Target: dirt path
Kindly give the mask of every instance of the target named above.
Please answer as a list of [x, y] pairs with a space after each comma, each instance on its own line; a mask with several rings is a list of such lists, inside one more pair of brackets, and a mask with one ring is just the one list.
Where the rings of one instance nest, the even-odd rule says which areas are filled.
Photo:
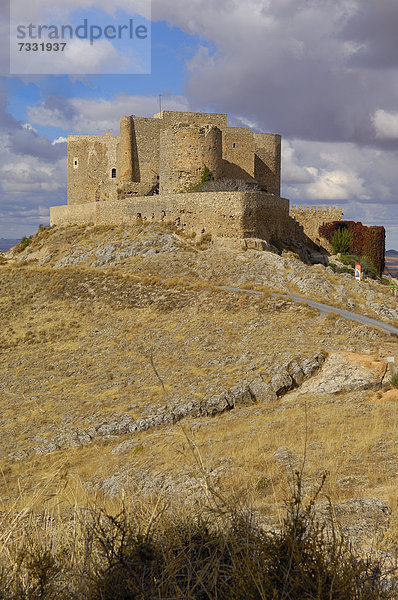
[[[338, 314], [344, 318], [358, 322], [362, 324], [374, 327], [378, 327], [391, 334], [398, 335], [398, 328], [383, 322], [383, 321], [343, 309], [338, 308], [311, 300], [307, 298], [297, 296], [289, 294], [273, 294], [274, 297], [279, 295], [285, 298], [289, 298], [297, 302], [306, 302], [310, 306], [317, 309], [323, 314], [327, 314], [331, 312]], [[262, 295], [264, 293], [259, 291], [250, 289], [244, 289], [236, 287], [224, 286], [216, 286], [216, 289], [226, 290], [244, 293], [249, 293], [258, 295]]]

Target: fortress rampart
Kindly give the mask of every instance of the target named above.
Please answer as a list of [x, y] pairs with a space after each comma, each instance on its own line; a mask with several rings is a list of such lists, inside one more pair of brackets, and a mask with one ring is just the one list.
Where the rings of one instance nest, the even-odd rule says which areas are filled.
[[111, 225], [132, 224], [139, 222], [172, 222], [184, 230], [198, 234], [209, 233], [216, 238], [259, 238], [267, 240], [273, 236], [280, 237], [284, 236], [289, 216], [289, 200], [258, 192], [203, 192], [201, 193], [186, 193], [147, 197], [139, 197], [122, 201], [93, 202], [70, 206], [51, 207], [51, 224], [63, 226], [77, 224]]
[[328, 241], [319, 235], [319, 228], [320, 226], [333, 221], [341, 221], [343, 216], [343, 211], [341, 207], [323, 207], [295, 206], [293, 205], [290, 209], [290, 215], [295, 222], [301, 227], [305, 235], [318, 245], [323, 247], [329, 252], [331, 251], [331, 247]]
[[[281, 136], [270, 133], [256, 133], [245, 127], [232, 127], [228, 125], [227, 114], [162, 111], [152, 117], [122, 116], [120, 120], [120, 136], [115, 136], [108, 133], [102, 136], [82, 135], [68, 137], [68, 205], [51, 209], [51, 225], [134, 223], [138, 221], [172, 221], [184, 229], [197, 233], [210, 233], [217, 239], [261, 239], [269, 242], [272, 238], [289, 239], [329, 249], [326, 240], [320, 239], [318, 231], [320, 225], [335, 220], [342, 220], [341, 208], [324, 208], [292, 207], [289, 213], [289, 201], [280, 197]], [[212, 172], [215, 182], [232, 182], [231, 189], [254, 189], [249, 191], [192, 192], [200, 181], [205, 165]]]

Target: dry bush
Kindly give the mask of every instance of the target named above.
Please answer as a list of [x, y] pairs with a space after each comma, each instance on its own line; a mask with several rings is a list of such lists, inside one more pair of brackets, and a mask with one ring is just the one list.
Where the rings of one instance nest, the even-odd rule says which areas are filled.
[[225, 498], [206, 480], [207, 502], [194, 511], [186, 512], [168, 507], [162, 498], [142, 506], [136, 501], [124, 498], [111, 510], [98, 503], [83, 507], [73, 506], [68, 518], [56, 512], [62, 497], [53, 498], [52, 509], [40, 516], [27, 509], [3, 515], [0, 542], [0, 597], [4, 600], [143, 600], [181, 598], [195, 600], [270, 600], [306, 599], [321, 600], [386, 600], [394, 597], [393, 581], [381, 562], [374, 558], [357, 556], [344, 537], [336, 530], [326, 531], [316, 520], [314, 505], [323, 484], [323, 479], [312, 498], [304, 503], [301, 473], [297, 472], [294, 477], [291, 495], [286, 502], [286, 513], [278, 530], [267, 532], [257, 523], [250, 509]]

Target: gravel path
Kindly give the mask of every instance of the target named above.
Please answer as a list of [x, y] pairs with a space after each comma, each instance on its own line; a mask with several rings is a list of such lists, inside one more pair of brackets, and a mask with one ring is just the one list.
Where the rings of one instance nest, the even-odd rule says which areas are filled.
[[[285, 298], [289, 298], [297, 302], [306, 302], [310, 306], [319, 310], [321, 313], [326, 314], [334, 312], [346, 319], [352, 320], [368, 326], [378, 327], [391, 334], [398, 335], [398, 328], [379, 320], [361, 314], [338, 308], [325, 304], [310, 300], [306, 298], [288, 294], [273, 294], [274, 298], [279, 295]], [[217, 289], [249, 293], [259, 295], [263, 295], [263, 292], [254, 290], [228, 286], [216, 286]]]

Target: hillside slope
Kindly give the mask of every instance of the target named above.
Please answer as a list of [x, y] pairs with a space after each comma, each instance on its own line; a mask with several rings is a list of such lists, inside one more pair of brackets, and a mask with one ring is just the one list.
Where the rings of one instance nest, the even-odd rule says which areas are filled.
[[394, 277], [398, 277], [398, 252], [395, 250], [390, 250], [386, 252], [386, 272], [390, 275]]
[[[386, 287], [372, 281], [357, 283], [349, 274], [334, 274], [329, 267], [304, 265], [292, 252], [280, 256], [271, 252], [214, 250], [206, 239], [196, 242], [167, 227], [150, 225], [137, 227], [52, 229], [42, 231], [22, 253], [7, 255], [9, 261], [0, 268], [1, 336], [1, 418], [0, 461], [4, 476], [0, 493], [5, 503], [19, 490], [29, 497], [44, 480], [46, 492], [79, 480], [83, 489], [117, 496], [124, 488], [147, 497], [158, 491], [188, 503], [203, 495], [203, 469], [221, 489], [245, 490], [259, 511], [272, 521], [284, 496], [291, 472], [305, 460], [305, 478], [308, 494], [315, 488], [323, 472], [328, 471], [326, 491], [343, 507], [347, 524], [358, 537], [387, 516], [387, 504], [396, 510], [395, 490], [398, 482], [397, 392], [388, 388], [387, 356], [398, 356], [396, 337], [330, 314], [326, 317], [302, 302], [297, 303], [272, 293], [293, 293], [372, 316], [397, 325], [397, 303]], [[357, 498], [372, 499], [359, 527], [354, 518]], [[217, 285], [257, 289], [262, 295], [219, 289]], [[198, 468], [192, 445], [198, 450], [202, 467]]]

